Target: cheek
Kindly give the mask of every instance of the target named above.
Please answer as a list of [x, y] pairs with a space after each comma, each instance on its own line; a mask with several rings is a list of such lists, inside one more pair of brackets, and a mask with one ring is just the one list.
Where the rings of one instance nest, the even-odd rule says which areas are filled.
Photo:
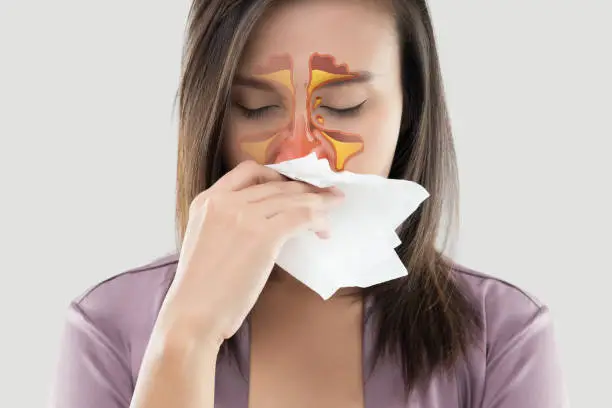
[[224, 133], [223, 148], [224, 156], [229, 166], [233, 168], [234, 167], [241, 162], [246, 160], [251, 159], [240, 147], [240, 141], [244, 134], [249, 131], [248, 126], [245, 127], [240, 118], [234, 117], [234, 115], [230, 115], [230, 119]]
[[[234, 166], [241, 162], [256, 159], [243, 149], [244, 142], [254, 142], [260, 140], [265, 139], [274, 134], [287, 122], [284, 111], [280, 111], [268, 117], [264, 120], [251, 120], [246, 118], [236, 110], [232, 109], [225, 130], [223, 147], [224, 155], [229, 165]], [[262, 159], [257, 159], [256, 161], [263, 163]]]
[[356, 173], [361, 173], [374, 174], [386, 177], [390, 168], [398, 138], [401, 119], [401, 103], [386, 103], [376, 107], [370, 111], [361, 119], [358, 132], [362, 138], [364, 143], [364, 151], [347, 163], [346, 170]]

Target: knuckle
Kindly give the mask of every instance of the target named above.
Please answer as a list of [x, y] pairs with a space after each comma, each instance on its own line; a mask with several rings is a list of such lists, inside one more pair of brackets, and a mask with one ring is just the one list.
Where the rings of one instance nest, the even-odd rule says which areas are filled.
[[324, 199], [321, 195], [314, 193], [308, 193], [305, 195], [304, 204], [307, 206], [311, 208], [319, 208], [324, 203]]
[[234, 202], [227, 201], [218, 204], [222, 207], [220, 210], [224, 215], [227, 219], [234, 227], [244, 229], [250, 229], [255, 220], [251, 213], [248, 207], [243, 204], [238, 203]]
[[292, 181], [290, 182], [294, 190], [295, 189], [297, 191], [305, 191], [303, 192], [309, 191], [311, 190], [311, 186], [309, 184], [299, 181]]
[[280, 183], [276, 182], [274, 183], [269, 183], [267, 187], [268, 188], [270, 189], [271, 194], [280, 194], [284, 193], [288, 190], [288, 186], [284, 185], [287, 183]]
[[305, 207], [301, 207], [299, 211], [299, 218], [304, 221], [307, 222], [313, 221], [316, 217], [317, 213], [313, 207], [307, 206]]
[[221, 202], [221, 197], [217, 195], [212, 195], [207, 197], [206, 197], [204, 201], [202, 202], [202, 206], [205, 206], [208, 211], [213, 211], [224, 208], [222, 204], [221, 206], [220, 200]]
[[206, 196], [202, 202], [199, 208], [206, 212], [207, 215], [211, 215], [216, 218], [220, 217], [225, 219], [229, 215], [233, 215], [236, 213], [232, 209], [232, 207], [228, 201], [223, 195], [216, 194]]
[[316, 205], [319, 206], [324, 205], [328, 200], [326, 196], [322, 194], [316, 193], [311, 193]]
[[200, 210], [207, 199], [208, 198], [208, 194], [204, 191], [195, 196], [193, 200], [190, 202], [189, 209], [189, 213], [192, 214], [200, 211]]
[[250, 159], [249, 159], [239, 163], [237, 167], [238, 168], [242, 171], [248, 172], [252, 172], [260, 166], [254, 160]]

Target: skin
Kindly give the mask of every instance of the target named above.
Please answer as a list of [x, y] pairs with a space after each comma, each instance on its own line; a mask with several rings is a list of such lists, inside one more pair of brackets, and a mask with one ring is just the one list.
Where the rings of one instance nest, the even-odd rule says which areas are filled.
[[[387, 176], [397, 141], [402, 111], [402, 99], [398, 45], [392, 19], [383, 11], [373, 10], [371, 5], [341, 1], [303, 1], [275, 11], [253, 36], [238, 71], [238, 79], [260, 79], [263, 75], [280, 85], [263, 90], [246, 81], [237, 81], [232, 91], [233, 105], [227, 146], [230, 162], [234, 164], [250, 157], [262, 163], [276, 162], [304, 156], [313, 151], [329, 161], [332, 169]], [[305, 406], [360, 406], [362, 391], [361, 362], [361, 304], [337, 296], [355, 290], [347, 288], [340, 291], [329, 302], [324, 302], [289, 275], [281, 272], [282, 279], [267, 284], [254, 309], [251, 350], [251, 370], [250, 393], [251, 407], [295, 406], [299, 400]], [[244, 143], [257, 141], [266, 146], [258, 157], [253, 157]], [[249, 118], [241, 107], [255, 109], [271, 105], [259, 117]], [[331, 109], [345, 109], [360, 105], [359, 109], [348, 115], [339, 114]], [[313, 21], [317, 21], [317, 30], [313, 30]], [[309, 389], [318, 389], [315, 396]]]
[[[357, 116], [366, 100], [349, 107], [333, 107], [333, 99], [328, 106], [326, 99], [320, 94], [327, 88], [341, 85], [352, 84], [369, 79], [370, 73], [351, 72], [345, 64], [338, 65], [332, 55], [313, 53], [309, 59], [309, 81], [304, 84], [305, 92], [298, 93], [293, 78], [293, 59], [289, 53], [279, 55], [272, 55], [264, 67], [257, 67], [256, 72], [250, 77], [238, 76], [236, 88], [241, 86], [253, 89], [264, 89], [278, 93], [286, 104], [287, 113], [282, 124], [270, 133], [268, 129], [256, 132], [245, 131], [243, 135], [239, 135], [238, 143], [242, 152], [261, 164], [277, 163], [302, 157], [312, 152], [316, 153], [318, 158], [329, 160], [330, 168], [336, 171], [343, 170], [348, 160], [364, 151], [364, 140], [359, 134], [341, 131], [342, 123], [337, 123], [336, 128], [333, 127], [334, 117], [348, 118]], [[235, 105], [246, 118], [253, 120], [266, 120], [265, 115], [275, 114], [282, 107], [278, 105], [266, 105], [253, 108], [241, 101], [249, 96], [243, 97], [238, 90]], [[296, 100], [305, 93], [304, 111], [298, 111]]]
[[[329, 160], [334, 169], [387, 176], [397, 140], [402, 108], [399, 49], [392, 17], [369, 2], [341, 0], [311, 0], [284, 3], [268, 15], [251, 36], [233, 87], [229, 128], [224, 143], [226, 159], [234, 168], [193, 201], [176, 274], [160, 311], [144, 357], [131, 408], [214, 407], [215, 363], [221, 343], [235, 333], [252, 310], [249, 408], [304, 407], [363, 407], [362, 363], [361, 358], [362, 304], [337, 295], [355, 291], [346, 287], [326, 302], [282, 270], [278, 280], [268, 280], [281, 247], [291, 237], [304, 230], [314, 231], [323, 239], [328, 233], [325, 214], [343, 199], [339, 192], [290, 181], [260, 163], [296, 157], [312, 151]], [[332, 58], [336, 66], [345, 66], [349, 73], [359, 73], [359, 79], [328, 87], [310, 87], [312, 59], [315, 53]], [[291, 67], [280, 87], [252, 87], [254, 77], [281, 71]], [[338, 139], [360, 144], [343, 162], [338, 161], [337, 150], [323, 132]], [[343, 108], [365, 102], [356, 115], [336, 116], [326, 107]], [[248, 118], [242, 107], [276, 106], [258, 119]], [[256, 161], [248, 144], [262, 141], [275, 136]]]
[[[232, 166], [249, 159], [266, 164], [303, 156], [313, 151], [320, 157], [329, 159], [331, 169], [387, 176], [397, 141], [402, 110], [402, 99], [398, 49], [394, 24], [384, 11], [375, 12], [370, 4], [357, 2], [353, 4], [341, 0], [326, 2], [318, 0], [305, 5], [300, 2], [277, 9], [252, 36], [241, 62], [232, 91], [232, 106], [225, 146], [228, 161]], [[335, 160], [335, 151], [356, 149], [352, 154], [345, 152], [346, 160]], [[354, 141], [343, 148], [333, 149], [334, 141]], [[358, 110], [342, 114], [334, 110], [355, 107], [363, 103]], [[333, 71], [334, 67], [346, 75], [333, 78], [326, 72]], [[318, 21], [314, 31], [312, 20]], [[360, 27], [350, 31], [345, 27]], [[304, 20], [303, 15], [314, 16]], [[306, 13], [301, 15], [296, 10]]]

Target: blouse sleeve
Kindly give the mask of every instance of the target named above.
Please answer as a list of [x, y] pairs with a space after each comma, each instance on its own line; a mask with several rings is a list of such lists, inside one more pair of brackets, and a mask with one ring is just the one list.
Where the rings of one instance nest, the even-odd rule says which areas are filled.
[[492, 345], [488, 351], [486, 370], [485, 389], [481, 408], [568, 408], [568, 404], [555, 341], [552, 321], [548, 307], [542, 306], [532, 318], [517, 331], [504, 337], [504, 340]]
[[124, 353], [111, 341], [111, 337], [98, 324], [94, 323], [76, 303], [72, 303], [69, 307], [60, 349], [58, 366], [52, 389], [49, 408], [129, 408], [133, 388], [129, 365]]

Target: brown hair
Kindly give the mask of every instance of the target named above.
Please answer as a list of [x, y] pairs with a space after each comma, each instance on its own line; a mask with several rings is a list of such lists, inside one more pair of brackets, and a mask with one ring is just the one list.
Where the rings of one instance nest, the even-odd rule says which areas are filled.
[[[446, 224], [442, 237], [450, 237], [458, 212], [458, 182], [456, 161], [431, 19], [425, 0], [390, 0], [400, 39], [404, 106], [399, 138], [388, 178], [415, 180], [429, 191], [430, 197], [398, 230], [403, 243], [396, 250], [409, 271], [408, 276], [364, 289], [362, 294], [373, 297], [372, 311], [378, 323], [375, 350], [375, 361], [387, 353], [398, 355], [402, 365], [406, 388], [409, 392], [417, 382], [425, 380], [438, 370], [450, 372], [453, 365], [466, 351], [482, 327], [482, 318], [468, 296], [453, 278], [452, 262], [436, 247], [443, 220]], [[181, 80], [177, 96], [179, 101], [179, 136], [176, 203], [179, 242], [185, 232], [190, 204], [197, 194], [208, 188], [229, 170], [224, 160], [222, 136], [229, 107], [232, 81], [248, 36], [260, 19], [279, 0], [194, 0], [189, 15], [182, 65]], [[235, 339], [229, 339], [224, 345], [224, 351], [235, 351]]]

